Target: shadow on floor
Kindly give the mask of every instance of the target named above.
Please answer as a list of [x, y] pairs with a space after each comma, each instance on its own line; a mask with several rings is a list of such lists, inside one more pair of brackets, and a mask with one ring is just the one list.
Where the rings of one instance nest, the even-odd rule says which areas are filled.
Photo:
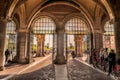
[[54, 80], [55, 75], [54, 77], [55, 74], [54, 73], [53, 65], [51, 64], [43, 68], [37, 70], [33, 72], [23, 74], [17, 75], [10, 79], [8, 80]]

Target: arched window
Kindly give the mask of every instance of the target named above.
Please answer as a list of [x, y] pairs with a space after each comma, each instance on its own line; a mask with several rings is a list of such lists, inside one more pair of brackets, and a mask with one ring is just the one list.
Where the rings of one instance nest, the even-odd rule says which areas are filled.
[[103, 38], [103, 46], [106, 48], [115, 49], [115, 45], [114, 41], [115, 43], [114, 36], [114, 25], [109, 23], [110, 22], [106, 22], [105, 26], [104, 27], [105, 32]]
[[67, 22], [65, 26], [65, 30], [66, 34], [84, 34], [82, 35], [88, 34], [89, 31], [87, 26], [85, 22], [82, 20], [78, 18], [73, 18], [71, 19]]
[[6, 34], [15, 34], [16, 32], [15, 33], [16, 27], [16, 23], [15, 25], [14, 21], [11, 21], [7, 23], [6, 30]]
[[55, 26], [54, 22], [51, 18], [43, 16], [41, 17], [33, 23], [33, 28], [32, 26], [33, 30], [33, 33], [36, 34], [51, 34], [55, 32]]

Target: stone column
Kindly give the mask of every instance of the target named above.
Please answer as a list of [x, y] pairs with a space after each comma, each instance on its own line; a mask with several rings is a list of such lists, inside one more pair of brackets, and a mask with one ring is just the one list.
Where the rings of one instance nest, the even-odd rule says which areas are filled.
[[75, 46], [76, 44], [76, 51], [77, 49], [76, 53], [77, 51], [77, 56], [81, 57], [82, 55], [82, 35], [75, 35], [75, 44], [76, 42]]
[[42, 54], [44, 51], [44, 35], [37, 35], [37, 55], [38, 57], [43, 56]]
[[57, 53], [55, 61], [55, 64], [65, 64], [66, 62], [64, 54], [64, 30], [62, 29], [58, 29], [57, 32]]
[[114, 25], [115, 33], [115, 46], [116, 50], [117, 58], [120, 57], [120, 19], [116, 21], [115, 21]]
[[18, 57], [17, 55], [18, 59], [18, 62], [21, 63], [26, 63], [27, 62], [26, 57], [27, 59], [26, 48], [26, 30], [20, 29], [19, 31], [18, 29], [17, 38], [17, 51]]
[[41, 52], [43, 55], [42, 56], [46, 55], [44, 53], [44, 47], [45, 35], [42, 35], [41, 46]]
[[27, 59], [27, 63], [29, 63], [33, 62], [33, 56], [31, 48], [32, 47], [31, 44], [30, 40], [31, 42], [30, 32], [29, 30], [26, 34], [26, 38], [27, 36], [26, 41], [26, 49]]
[[100, 50], [102, 47], [103, 49], [103, 34], [101, 32], [97, 31], [94, 33], [95, 48], [95, 49]]
[[4, 49], [5, 45], [5, 41], [6, 29], [6, 21], [0, 20], [0, 70], [4, 70], [5, 58], [5, 50]]

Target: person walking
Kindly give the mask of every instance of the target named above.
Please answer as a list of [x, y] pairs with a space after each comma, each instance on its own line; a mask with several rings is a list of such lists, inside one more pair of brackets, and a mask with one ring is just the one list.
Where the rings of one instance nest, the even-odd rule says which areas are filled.
[[108, 75], [110, 75], [112, 71], [113, 68], [115, 68], [116, 60], [116, 55], [113, 49], [112, 48], [108, 56], [109, 68]]
[[98, 67], [97, 54], [97, 50], [95, 49], [93, 49], [92, 54], [92, 59], [93, 65], [94, 67]]
[[104, 56], [103, 51], [104, 53], [104, 48], [101, 48], [99, 55], [100, 57], [100, 63], [101, 67], [103, 67], [104, 61]]
[[103, 52], [103, 69], [106, 73], [107, 70], [108, 62], [108, 48], [105, 48]]

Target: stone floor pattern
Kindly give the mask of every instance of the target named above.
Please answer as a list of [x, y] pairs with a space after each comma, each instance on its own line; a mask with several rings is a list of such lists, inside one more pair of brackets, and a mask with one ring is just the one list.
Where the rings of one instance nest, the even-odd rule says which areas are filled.
[[80, 62], [75, 59], [71, 60], [70, 60], [67, 66], [68, 66], [69, 80], [115, 80], [111, 78], [111, 77], [101, 73], [88, 66], [87, 66], [84, 64]]
[[53, 64], [49, 65], [43, 68], [33, 72], [19, 75], [14, 77], [11, 79], [8, 80], [54, 80], [54, 76], [55, 78], [54, 74], [53, 65], [51, 65]]

